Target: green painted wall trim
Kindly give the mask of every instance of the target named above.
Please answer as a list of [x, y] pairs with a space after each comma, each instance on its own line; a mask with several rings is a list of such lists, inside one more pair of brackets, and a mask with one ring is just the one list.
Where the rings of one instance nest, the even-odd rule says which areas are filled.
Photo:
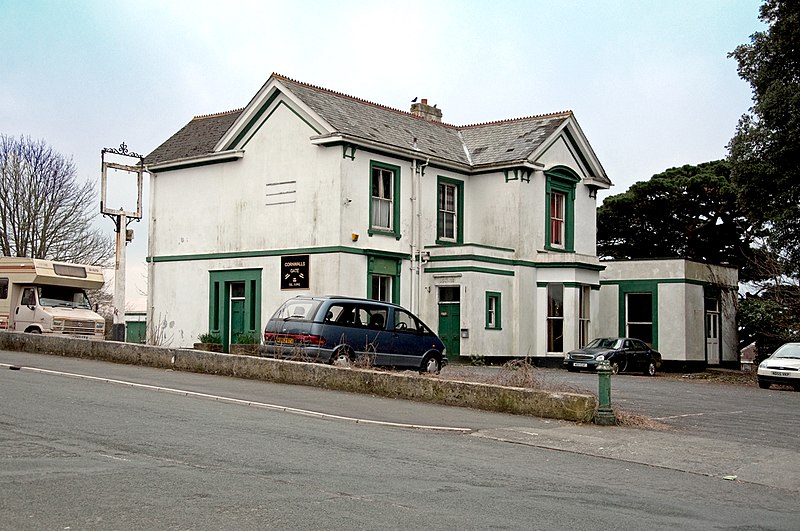
[[605, 266], [573, 262], [547, 263], [539, 263], [531, 261], [501, 258], [472, 254], [465, 254], [461, 255], [431, 256], [429, 262], [472, 261], [502, 265], [549, 269], [554, 268], [582, 269], [586, 270], [599, 271], [605, 269]]
[[225, 149], [231, 149], [231, 146], [237, 145], [260, 118], [263, 114], [271, 105], [281, 92], [275, 91], [264, 103], [251, 119], [245, 126], [238, 136], [231, 142], [225, 146]]
[[459, 266], [455, 267], [429, 267], [424, 269], [424, 273], [444, 273], [467, 272], [471, 272], [491, 274], [503, 276], [513, 276], [516, 274], [512, 271], [501, 270], [472, 266]]
[[597, 285], [573, 282], [543, 282], [539, 281], [541, 282], [537, 282], [537, 288], [546, 288], [550, 284], [560, 284], [568, 288], [578, 288], [588, 286], [593, 290], [599, 290], [601, 286]]
[[202, 253], [187, 255], [175, 255], [151, 256], [146, 258], [147, 262], [154, 263], [213, 260], [222, 259], [248, 258], [277, 256], [293, 254], [324, 254], [341, 253], [361, 255], [369, 255], [406, 260], [410, 259], [410, 254], [358, 248], [343, 246], [328, 246], [324, 247], [244, 251], [237, 251], [217, 253]]
[[687, 284], [701, 286], [707, 286], [712, 284], [708, 282], [699, 281], [694, 279], [678, 278], [670, 278], [666, 279], [631, 280], [601, 280], [599, 285], [627, 285], [637, 283], [642, 283], [643, 286], [653, 282], [660, 284]]
[[473, 247], [486, 249], [503, 251], [510, 252], [515, 252], [516, 250], [512, 248], [507, 248], [488, 245], [473, 243], [462, 243], [442, 242], [441, 244], [435, 245], [427, 245], [423, 247], [426, 249], [434, 249], [444, 247]]
[[282, 94], [280, 91], [275, 91], [262, 105], [233, 141], [228, 144], [225, 149], [231, 149], [231, 146], [237, 146], [245, 137], [249, 137], [242, 146], [246, 145], [249, 141], [263, 125], [282, 104], [305, 123], [319, 136], [322, 132], [294, 109], [281, 100], [269, 113], [259, 125], [255, 127], [263, 115], [270, 107], [277, 97]]

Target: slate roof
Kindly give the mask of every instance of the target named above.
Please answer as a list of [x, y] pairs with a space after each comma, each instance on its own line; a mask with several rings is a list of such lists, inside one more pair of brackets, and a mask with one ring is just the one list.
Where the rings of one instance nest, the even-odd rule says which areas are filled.
[[231, 126], [244, 109], [239, 109], [221, 113], [194, 117], [191, 121], [144, 158], [145, 165], [150, 165], [167, 161], [208, 154], [212, 152], [214, 147], [218, 141]]
[[[571, 111], [464, 126], [429, 121], [406, 112], [273, 74], [270, 79], [276, 79], [312, 110], [331, 125], [340, 134], [397, 148], [414, 149], [414, 144], [422, 156], [434, 157], [471, 167], [512, 163], [525, 160], [567, 120], [573, 115]], [[214, 147], [244, 109], [240, 109], [214, 115], [195, 117], [184, 127], [146, 157], [145, 164], [151, 164], [211, 153]]]

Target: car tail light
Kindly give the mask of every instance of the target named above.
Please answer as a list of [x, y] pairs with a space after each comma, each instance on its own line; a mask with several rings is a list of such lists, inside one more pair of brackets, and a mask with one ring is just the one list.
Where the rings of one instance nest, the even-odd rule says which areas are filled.
[[269, 332], [264, 332], [264, 343], [276, 343], [306, 345], [323, 346], [326, 342], [322, 336], [309, 334], [285, 334]]
[[296, 341], [307, 345], [311, 345], [322, 346], [326, 343], [325, 339], [321, 336], [317, 335], [297, 335], [295, 337]]

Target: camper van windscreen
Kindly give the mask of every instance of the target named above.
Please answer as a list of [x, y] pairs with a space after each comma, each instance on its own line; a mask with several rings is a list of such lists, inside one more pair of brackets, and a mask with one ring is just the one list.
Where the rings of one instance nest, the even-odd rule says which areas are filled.
[[56, 274], [60, 276], [63, 276], [79, 278], [87, 278], [86, 268], [80, 266], [60, 264], [53, 264], [53, 269]]

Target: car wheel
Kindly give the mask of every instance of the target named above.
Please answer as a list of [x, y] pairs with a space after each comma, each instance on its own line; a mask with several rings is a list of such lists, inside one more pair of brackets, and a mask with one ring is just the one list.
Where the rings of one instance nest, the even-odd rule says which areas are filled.
[[351, 367], [353, 363], [354, 359], [354, 355], [352, 350], [348, 347], [343, 347], [335, 351], [331, 359], [331, 364], [341, 367]]
[[760, 380], [759, 379], [758, 384], [759, 388], [763, 389], [767, 389], [770, 387], [770, 383]]
[[656, 375], [656, 368], [655, 363], [651, 361], [648, 364], [645, 374], [652, 377]]
[[428, 354], [423, 360], [420, 369], [420, 374], [438, 374], [441, 369], [441, 363], [438, 357], [432, 354]]
[[37, 328], [31, 328], [25, 331], [28, 333], [35, 334], [41, 334], [41, 330]]

